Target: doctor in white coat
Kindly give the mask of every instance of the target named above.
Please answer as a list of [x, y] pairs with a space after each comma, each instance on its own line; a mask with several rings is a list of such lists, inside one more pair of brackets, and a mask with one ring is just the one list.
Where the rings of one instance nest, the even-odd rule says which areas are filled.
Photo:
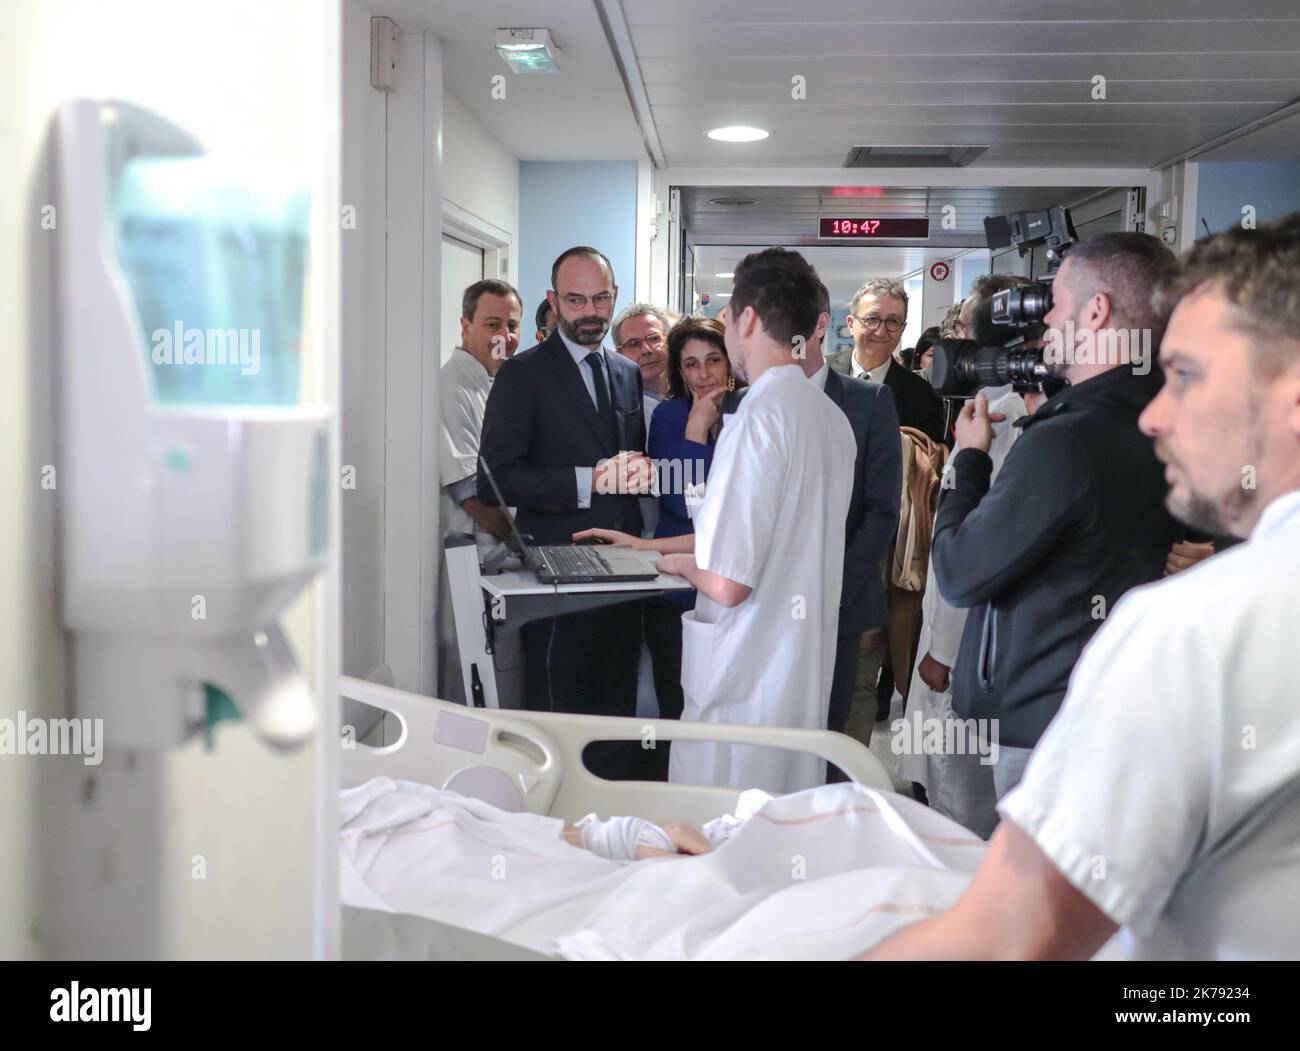
[[[661, 552], [659, 570], [684, 577], [699, 591], [694, 610], [683, 616], [682, 678], [685, 720], [780, 727], [825, 729], [836, 645], [846, 521], [853, 480], [856, 442], [844, 413], [827, 410], [826, 394], [806, 377], [799, 362], [819, 320], [820, 282], [815, 270], [797, 252], [774, 248], [747, 256], [735, 269], [732, 297], [723, 317], [727, 350], [734, 372], [750, 385], [737, 413], [725, 417], [703, 498], [694, 513], [695, 533], [649, 541], [611, 530], [593, 529], [574, 534]], [[807, 754], [753, 746], [674, 741], [670, 753], [669, 781], [788, 793], [825, 784], [825, 761]]]
[[[683, 720], [821, 729], [825, 726], [832, 674], [843, 567], [844, 527], [851, 493], [855, 445], [851, 428], [842, 413], [827, 411], [825, 395], [807, 380], [798, 362], [804, 342], [818, 323], [819, 278], [799, 253], [776, 248], [748, 256], [736, 269], [724, 336], [734, 370], [751, 386], [738, 411], [723, 425], [702, 504], [695, 517], [693, 553], [668, 554], [658, 563], [662, 571], [685, 576], [700, 592], [695, 608], [683, 617]], [[825, 763], [814, 756], [759, 747], [677, 741], [670, 752], [670, 781], [791, 792], [825, 783]]]

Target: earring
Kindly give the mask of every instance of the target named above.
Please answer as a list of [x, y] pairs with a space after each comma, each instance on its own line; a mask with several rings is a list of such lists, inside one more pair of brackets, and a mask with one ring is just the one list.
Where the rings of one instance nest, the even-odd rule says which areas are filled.
[[735, 379], [734, 374], [730, 374], [728, 378], [727, 387], [728, 392], [734, 392], [735, 388]]

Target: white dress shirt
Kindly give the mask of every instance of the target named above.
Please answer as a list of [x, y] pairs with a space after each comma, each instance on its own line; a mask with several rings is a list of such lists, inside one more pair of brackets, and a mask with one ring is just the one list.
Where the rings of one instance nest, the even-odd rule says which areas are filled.
[[865, 379], [879, 383], [883, 383], [893, 357], [887, 357], [883, 363], [868, 371], [863, 369], [854, 353], [851, 357], [851, 370], [854, 378]]
[[823, 363], [816, 373], [809, 377], [810, 381], [815, 384], [824, 392], [826, 387], [827, 375], [830, 370], [829, 362], [823, 358]]
[[[558, 330], [562, 341], [572, 357], [594, 406], [599, 409], [592, 368], [585, 359], [593, 352], [601, 353], [606, 389], [612, 408], [613, 394], [608, 357], [603, 346], [586, 346], [573, 342], [562, 331]], [[578, 509], [588, 509], [591, 505], [594, 468], [587, 466], [574, 466], [577, 485]]]

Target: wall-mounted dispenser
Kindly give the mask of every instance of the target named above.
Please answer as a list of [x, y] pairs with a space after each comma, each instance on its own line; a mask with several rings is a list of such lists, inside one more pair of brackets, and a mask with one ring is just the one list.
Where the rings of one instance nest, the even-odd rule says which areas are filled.
[[189, 135], [163, 118], [129, 103], [74, 100], [61, 108], [57, 139], [57, 254], [59, 490], [64, 620], [71, 634], [76, 715], [102, 719], [105, 742], [122, 747], [172, 747], [230, 715], [230, 703], [266, 742], [287, 749], [311, 739], [317, 724], [317, 707], [276, 619], [325, 565], [329, 414], [325, 408], [298, 403], [311, 200], [308, 192], [261, 173], [223, 168]]

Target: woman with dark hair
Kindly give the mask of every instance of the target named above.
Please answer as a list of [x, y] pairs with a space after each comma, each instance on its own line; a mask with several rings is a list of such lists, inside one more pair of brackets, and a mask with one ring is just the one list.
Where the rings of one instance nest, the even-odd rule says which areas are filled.
[[930, 374], [929, 370], [933, 359], [932, 345], [941, 338], [939, 326], [932, 326], [924, 330], [915, 348], [915, 352], [911, 366], [915, 371], [923, 371], [928, 379]]
[[659, 522], [654, 537], [679, 536], [693, 531], [686, 499], [686, 487], [705, 481], [721, 422], [722, 400], [736, 386], [725, 347], [722, 325], [714, 319], [686, 318], [669, 332], [668, 343], [669, 394], [652, 417], [646, 452], [654, 462], [666, 464], [669, 486], [661, 485]]

